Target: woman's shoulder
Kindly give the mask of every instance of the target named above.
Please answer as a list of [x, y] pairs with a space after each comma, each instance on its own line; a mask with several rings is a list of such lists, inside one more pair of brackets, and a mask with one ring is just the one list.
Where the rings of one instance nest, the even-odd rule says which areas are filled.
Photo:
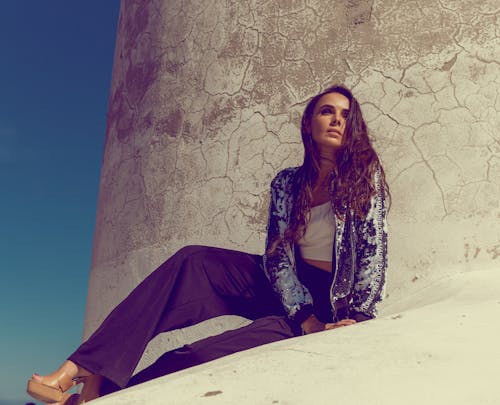
[[276, 174], [271, 183], [272, 188], [273, 187], [277, 187], [290, 183], [291, 180], [293, 180], [296, 174], [300, 168], [300, 166], [296, 166], [298, 167], [290, 167], [283, 169]]

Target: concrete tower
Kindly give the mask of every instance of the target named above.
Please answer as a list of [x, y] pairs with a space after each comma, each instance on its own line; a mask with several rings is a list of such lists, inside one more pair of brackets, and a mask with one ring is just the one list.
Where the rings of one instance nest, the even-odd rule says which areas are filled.
[[[205, 244], [263, 253], [270, 180], [280, 169], [302, 163], [299, 119], [307, 99], [331, 83], [346, 83], [359, 100], [385, 167], [394, 202], [390, 214], [390, 261], [387, 292], [392, 300], [414, 291], [447, 274], [497, 266], [499, 262], [500, 129], [500, 51], [498, 1], [446, 0], [302, 0], [240, 1], [122, 0], [120, 12], [87, 307], [85, 335], [89, 335], [108, 312], [142, 279], [179, 248], [187, 244]], [[186, 333], [174, 333], [155, 342], [146, 358], [219, 328], [227, 321], [217, 321]]]

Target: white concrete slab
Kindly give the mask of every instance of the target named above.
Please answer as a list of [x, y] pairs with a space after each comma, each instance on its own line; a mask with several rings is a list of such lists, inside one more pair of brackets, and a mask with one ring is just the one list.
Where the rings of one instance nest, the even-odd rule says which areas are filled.
[[318, 404], [367, 405], [500, 404], [500, 345], [500, 269], [459, 274], [439, 281], [402, 301], [391, 303], [378, 319], [339, 329], [278, 342], [236, 354], [119, 392], [95, 401], [95, 405], [118, 404], [240, 404]]

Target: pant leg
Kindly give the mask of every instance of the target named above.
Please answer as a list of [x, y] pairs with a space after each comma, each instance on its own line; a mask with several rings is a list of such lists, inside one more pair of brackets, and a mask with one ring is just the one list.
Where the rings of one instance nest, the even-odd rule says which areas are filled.
[[[127, 387], [139, 384], [149, 380], [207, 362], [231, 354], [269, 343], [293, 337], [294, 333], [284, 316], [269, 316], [255, 320], [250, 324], [234, 330], [230, 330], [215, 336], [209, 337], [164, 354], [154, 363], [131, 378]], [[107, 383], [103, 387], [101, 394], [105, 395], [120, 389], [115, 385]]]
[[191, 325], [216, 316], [232, 314], [244, 316], [254, 319], [261, 316], [278, 313], [282, 310], [262, 269], [261, 256], [224, 249], [200, 246], [190, 246], [182, 249], [165, 262], [134, 289], [108, 316], [94, 334], [71, 355], [69, 359], [95, 374], [101, 375], [123, 388], [128, 382], [149, 341], [159, 333]]

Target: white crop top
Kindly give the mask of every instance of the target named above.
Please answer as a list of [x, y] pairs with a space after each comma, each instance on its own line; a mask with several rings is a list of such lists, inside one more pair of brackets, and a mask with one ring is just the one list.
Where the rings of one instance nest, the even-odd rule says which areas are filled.
[[334, 236], [335, 234], [335, 224], [334, 215], [330, 201], [327, 202], [311, 208], [310, 219], [303, 237], [297, 242], [302, 257], [308, 259], [327, 261], [332, 262]]

